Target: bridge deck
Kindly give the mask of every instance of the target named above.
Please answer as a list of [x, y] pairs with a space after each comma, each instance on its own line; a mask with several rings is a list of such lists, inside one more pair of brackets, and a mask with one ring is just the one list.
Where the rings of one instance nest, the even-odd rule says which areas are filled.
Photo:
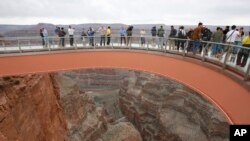
[[190, 87], [206, 97], [220, 108], [228, 118], [230, 122], [238, 124], [250, 124], [250, 93], [242, 86], [228, 77], [218, 72], [200, 65], [175, 58], [167, 56], [149, 53], [145, 51], [136, 52], [130, 51], [124, 51], [118, 50], [114, 51], [110, 50], [104, 51], [92, 51], [64, 52], [49, 54], [23, 55], [21, 56], [8, 56], [0, 57], [0, 76], [8, 75], [12, 75], [33, 73], [48, 72], [86, 68], [124, 68], [145, 71], [159, 74], [178, 81]]

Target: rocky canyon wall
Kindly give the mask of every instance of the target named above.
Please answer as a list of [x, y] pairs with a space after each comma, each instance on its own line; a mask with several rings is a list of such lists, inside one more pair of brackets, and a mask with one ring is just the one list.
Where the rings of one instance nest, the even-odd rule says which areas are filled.
[[[218, 109], [218, 108], [196, 92], [181, 84], [169, 79], [157, 75], [144, 72], [116, 69], [89, 69], [85, 70], [81, 70], [62, 73], [60, 75], [74, 79], [81, 91], [90, 92], [89, 96], [93, 96], [97, 105], [101, 105], [105, 110], [112, 120], [111, 123], [121, 119], [131, 122], [138, 129], [144, 141], [168, 141], [177, 140], [182, 141], [186, 140], [191, 141], [195, 141], [199, 140], [206, 141], [227, 141], [229, 132], [228, 128], [229, 126], [227, 121], [223, 114]], [[112, 94], [112, 89], [114, 90], [118, 89], [117, 94]]]
[[211, 103], [199, 94], [185, 86], [167, 78], [153, 74], [148, 73], [122, 69], [84, 69], [82, 70], [68, 71], [49, 74], [42, 74], [8, 77], [0, 78], [0, 141], [35, 141], [39, 140], [44, 141], [144, 141], [195, 141], [199, 140], [206, 141], [228, 141], [229, 126], [227, 121], [223, 114]]
[[54, 88], [53, 82], [49, 74], [41, 74], [39, 75], [31, 75], [10, 77], [6, 77], [0, 78], [0, 140], [3, 141], [63, 141], [65, 137], [66, 129], [66, 123], [64, 117], [63, 111], [59, 103], [59, 94]]

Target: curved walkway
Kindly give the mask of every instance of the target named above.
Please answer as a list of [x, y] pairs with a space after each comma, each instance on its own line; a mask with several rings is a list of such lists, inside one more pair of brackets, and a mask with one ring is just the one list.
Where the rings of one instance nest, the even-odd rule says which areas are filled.
[[150, 72], [162, 75], [178, 81], [186, 85], [205, 96], [222, 110], [229, 120], [229, 122], [236, 124], [250, 124], [250, 93], [243, 87], [228, 77], [222, 74], [200, 65], [171, 57], [167, 56], [150, 53], [146, 51], [140, 51], [110, 50], [105, 50], [90, 51], [66, 52], [47, 54], [26, 55], [14, 56], [8, 56], [0, 57], [0, 76], [44, 72], [48, 72], [86, 68], [122, 68], [138, 70]]

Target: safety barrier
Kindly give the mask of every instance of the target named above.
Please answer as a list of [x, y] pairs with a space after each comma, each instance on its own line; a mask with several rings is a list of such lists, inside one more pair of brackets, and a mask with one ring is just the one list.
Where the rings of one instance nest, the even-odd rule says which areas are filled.
[[[47, 37], [43, 38], [39, 37], [10, 37], [0, 38], [0, 54], [18, 53], [31, 52], [52, 51], [59, 50], [70, 50], [87, 49], [110, 48], [129, 49], [148, 50], [174, 54], [179, 55], [186, 57], [190, 57], [215, 64], [220, 67], [224, 70], [229, 70], [243, 77], [245, 81], [249, 80], [250, 66], [250, 61], [249, 57], [243, 57], [244, 55], [249, 54], [250, 48], [244, 47], [240, 45], [235, 45], [222, 43], [218, 43], [207, 41], [193, 41], [188, 39], [170, 38], [162, 37], [142, 36], [128, 36], [124, 37], [118, 36], [111, 36], [109, 45], [108, 42], [108, 37], [94, 36], [92, 37], [88, 36], [84, 37], [80, 36], [74, 36], [71, 46], [70, 44], [70, 37], [67, 36], [63, 38], [55, 37]], [[198, 46], [197, 48], [193, 48], [194, 44]], [[65, 44], [64, 46], [62, 45], [63, 39]]]

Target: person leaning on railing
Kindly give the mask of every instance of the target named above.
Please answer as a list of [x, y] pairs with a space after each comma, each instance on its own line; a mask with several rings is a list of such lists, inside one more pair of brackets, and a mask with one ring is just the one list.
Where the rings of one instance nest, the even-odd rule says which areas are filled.
[[[244, 47], [248, 47], [248, 49], [244, 49], [242, 48], [239, 52], [238, 54], [236, 63], [238, 66], [245, 67], [245, 66], [247, 62], [248, 56], [249, 58], [250, 48], [250, 30], [248, 36], [244, 37], [244, 39], [242, 41], [242, 46]], [[242, 59], [243, 56], [243, 61]]]

